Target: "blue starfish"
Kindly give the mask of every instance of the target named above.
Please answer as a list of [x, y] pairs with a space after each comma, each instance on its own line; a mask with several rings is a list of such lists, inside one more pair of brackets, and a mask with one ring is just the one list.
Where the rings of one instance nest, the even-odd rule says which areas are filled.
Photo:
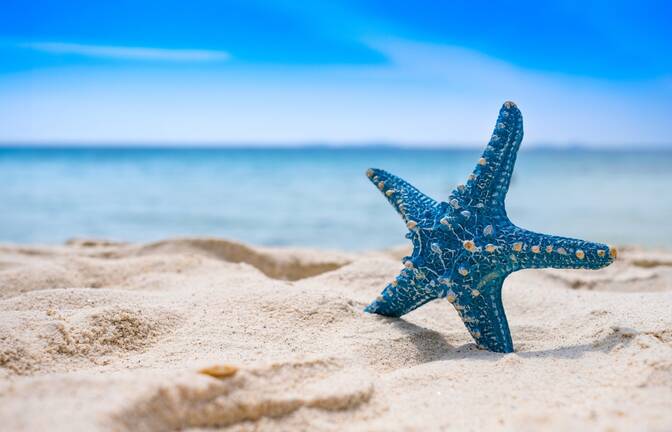
[[608, 265], [616, 258], [617, 250], [607, 245], [536, 233], [515, 226], [507, 217], [504, 202], [509, 186], [518, 149], [523, 137], [522, 115], [514, 102], [506, 102], [501, 109], [491, 140], [465, 185], [460, 185], [451, 193], [448, 202], [437, 202], [403, 180], [383, 170], [369, 169], [366, 176], [380, 189], [402, 217], [410, 231], [406, 236], [413, 244], [413, 255], [403, 258], [405, 268], [365, 310], [372, 313], [395, 317], [403, 315], [434, 299], [445, 298], [455, 307], [468, 330], [480, 348], [498, 352], [513, 352], [513, 345], [501, 298], [503, 280], [514, 271], [533, 268], [569, 268], [598, 269]]

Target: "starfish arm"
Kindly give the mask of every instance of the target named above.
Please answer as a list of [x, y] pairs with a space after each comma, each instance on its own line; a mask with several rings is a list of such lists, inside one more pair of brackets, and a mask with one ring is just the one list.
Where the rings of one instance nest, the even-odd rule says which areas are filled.
[[455, 196], [476, 197], [484, 204], [503, 204], [511, 180], [517, 153], [523, 137], [523, 127], [522, 114], [514, 103], [506, 101], [502, 106], [492, 136], [473, 173], [469, 177], [466, 188], [459, 188], [453, 193]]
[[413, 222], [422, 226], [433, 223], [433, 215], [438, 203], [433, 199], [421, 192], [416, 188], [400, 178], [380, 169], [368, 169], [367, 175], [374, 185], [378, 187], [392, 205], [402, 217], [407, 224]]
[[505, 276], [501, 275], [486, 275], [475, 285], [461, 286], [456, 289], [457, 294], [450, 290], [447, 297], [456, 309], [469, 332], [480, 348], [503, 353], [513, 352], [513, 344], [501, 297], [502, 284]]
[[438, 290], [429, 284], [426, 279], [418, 279], [417, 274], [415, 270], [406, 268], [400, 273], [392, 283], [388, 284], [382, 292], [370, 305], [365, 308], [365, 312], [394, 317], [399, 317], [435, 299], [440, 295]]
[[519, 269], [539, 268], [580, 269], [597, 269], [602, 268], [612, 263], [616, 257], [617, 253], [616, 249], [605, 244], [589, 242], [582, 240], [536, 233], [522, 229], [516, 228], [513, 235], [513, 242], [511, 246], [512, 253], [516, 260]]

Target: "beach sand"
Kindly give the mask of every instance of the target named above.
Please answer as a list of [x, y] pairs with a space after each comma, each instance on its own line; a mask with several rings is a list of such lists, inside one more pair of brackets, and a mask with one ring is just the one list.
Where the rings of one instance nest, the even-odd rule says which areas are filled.
[[0, 245], [0, 430], [117, 431], [205, 430], [224, 426], [234, 430], [333, 430], [378, 431], [401, 430], [623, 430], [672, 431], [672, 253], [624, 247], [616, 264], [600, 271], [532, 270], [514, 273], [505, 281], [504, 300], [517, 352], [507, 355], [478, 350], [448, 301], [435, 301], [397, 320], [371, 315], [361, 311], [400, 270], [404, 249], [362, 253], [252, 247], [218, 239], [176, 239], [141, 245], [85, 240], [72, 241], [60, 247]]

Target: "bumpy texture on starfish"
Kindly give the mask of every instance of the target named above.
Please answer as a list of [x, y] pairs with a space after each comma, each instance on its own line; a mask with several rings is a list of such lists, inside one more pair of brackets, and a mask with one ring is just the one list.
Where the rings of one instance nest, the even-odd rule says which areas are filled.
[[530, 232], [514, 225], [507, 217], [504, 202], [511, 178], [516, 157], [523, 136], [522, 115], [513, 102], [506, 102], [501, 109], [491, 140], [465, 185], [459, 185], [452, 193], [447, 202], [437, 202], [403, 180], [383, 170], [369, 169], [366, 176], [380, 189], [402, 217], [410, 231], [407, 236], [413, 243], [413, 255], [403, 258], [405, 268], [365, 310], [369, 312], [388, 316], [399, 317], [434, 299], [445, 298], [455, 307], [467, 328], [479, 347], [496, 352], [513, 352], [513, 345], [501, 298], [501, 287], [506, 276], [517, 270], [533, 268], [570, 268], [597, 269], [609, 265], [616, 257], [616, 249], [603, 244]]

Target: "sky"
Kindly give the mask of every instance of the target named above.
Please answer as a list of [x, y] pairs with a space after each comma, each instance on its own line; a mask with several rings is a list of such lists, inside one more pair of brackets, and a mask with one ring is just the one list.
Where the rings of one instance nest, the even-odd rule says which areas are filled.
[[251, 145], [336, 144], [398, 144], [410, 146], [480, 146], [489, 136], [500, 105], [507, 100], [514, 100], [524, 112], [527, 145], [618, 147], [672, 146], [669, 130], [672, 114], [672, 3], [668, 1], [515, 1], [357, 0], [327, 1], [133, 1], [3, 0], [0, 6], [0, 144]]

